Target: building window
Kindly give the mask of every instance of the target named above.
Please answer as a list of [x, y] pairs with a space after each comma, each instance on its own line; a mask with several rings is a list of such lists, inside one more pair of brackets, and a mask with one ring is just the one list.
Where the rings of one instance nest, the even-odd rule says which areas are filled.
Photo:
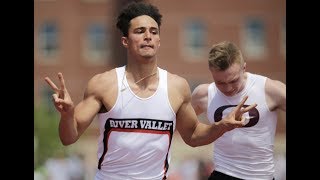
[[100, 24], [96, 23], [97, 24], [90, 24], [87, 29], [86, 31], [85, 40], [85, 46], [84, 55], [86, 60], [92, 64], [102, 64], [106, 63], [107, 57], [110, 53], [110, 46], [108, 43], [111, 39], [106, 35], [110, 35], [107, 31], [107, 29], [104, 24]]
[[42, 57], [47, 58], [51, 58], [56, 56], [58, 51], [58, 29], [56, 23], [52, 22], [45, 22], [40, 26], [39, 33], [39, 52]]
[[242, 36], [243, 38], [243, 44], [245, 55], [249, 58], [260, 60], [266, 55], [266, 36], [264, 23], [261, 20], [257, 19], [248, 19], [245, 24], [244, 33]]
[[203, 22], [202, 22], [198, 20], [190, 20], [185, 23], [183, 29], [182, 38], [182, 53], [184, 57], [184, 59], [189, 60], [193, 60], [198, 58], [203, 59], [203, 58], [206, 54], [206, 42], [207, 30]]

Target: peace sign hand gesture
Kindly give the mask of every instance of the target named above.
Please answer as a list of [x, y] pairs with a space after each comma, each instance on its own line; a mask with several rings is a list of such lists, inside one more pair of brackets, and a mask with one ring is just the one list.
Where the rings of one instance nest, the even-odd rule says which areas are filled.
[[[56, 108], [61, 114], [62, 115], [67, 115], [67, 114], [71, 115], [73, 113], [74, 107], [73, 101], [72, 100], [66, 88], [65, 82], [63, 76], [61, 72], [59, 72], [58, 75], [58, 77], [60, 81], [60, 88], [59, 88], [53, 83], [49, 77], [45, 77], [45, 81], [49, 84], [54, 92], [53, 96], [52, 94], [54, 104]], [[69, 114], [70, 112], [71, 114]]]
[[257, 106], [257, 104], [255, 103], [251, 105], [244, 108], [242, 107], [247, 99], [248, 99], [248, 96], [245, 96], [242, 100], [227, 116], [222, 120], [226, 127], [227, 126], [228, 131], [233, 129], [236, 128], [241, 127], [245, 125], [245, 120], [247, 119], [242, 115], [247, 112], [253, 108]]

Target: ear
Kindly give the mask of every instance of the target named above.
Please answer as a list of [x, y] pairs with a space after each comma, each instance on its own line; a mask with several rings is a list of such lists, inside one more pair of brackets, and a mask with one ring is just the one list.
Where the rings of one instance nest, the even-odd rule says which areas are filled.
[[244, 62], [243, 66], [243, 70], [245, 73], [246, 67], [246, 62]]
[[121, 41], [123, 46], [126, 48], [128, 47], [128, 38], [124, 36], [122, 38], [121, 36]]

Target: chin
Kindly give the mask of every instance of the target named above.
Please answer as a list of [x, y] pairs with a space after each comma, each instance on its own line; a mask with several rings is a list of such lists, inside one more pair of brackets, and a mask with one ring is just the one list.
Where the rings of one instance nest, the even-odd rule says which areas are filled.
[[230, 97], [235, 95], [237, 93], [233, 92], [230, 92], [232, 93], [223, 93], [224, 95]]
[[141, 56], [148, 59], [155, 57], [155, 54], [144, 54], [142, 55]]

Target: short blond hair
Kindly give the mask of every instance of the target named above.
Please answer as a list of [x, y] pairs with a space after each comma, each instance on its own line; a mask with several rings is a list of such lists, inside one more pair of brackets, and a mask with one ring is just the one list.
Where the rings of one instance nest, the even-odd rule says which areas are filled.
[[244, 64], [244, 62], [241, 51], [240, 50], [234, 43], [228, 41], [224, 41], [213, 45], [210, 50], [209, 55], [208, 63], [210, 68], [212, 67], [218, 70], [225, 70], [229, 67], [234, 63], [238, 63], [242, 65]]

